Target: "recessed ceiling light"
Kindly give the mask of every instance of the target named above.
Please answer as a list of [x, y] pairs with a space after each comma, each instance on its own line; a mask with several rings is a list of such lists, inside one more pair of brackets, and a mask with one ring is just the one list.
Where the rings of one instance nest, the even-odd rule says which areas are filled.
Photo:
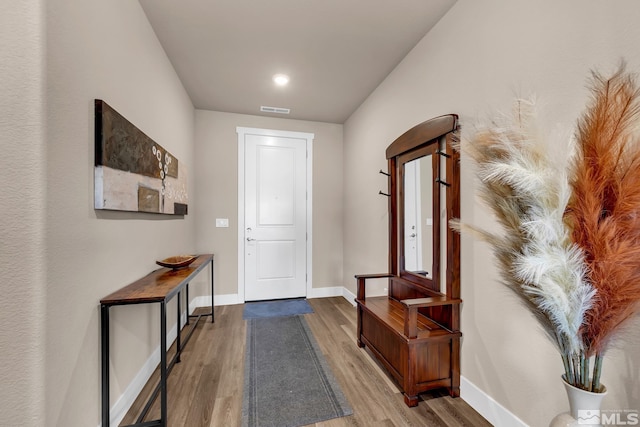
[[284, 86], [288, 84], [289, 80], [289, 76], [288, 76], [284, 74], [277, 74], [273, 76], [273, 80], [276, 85], [280, 86]]

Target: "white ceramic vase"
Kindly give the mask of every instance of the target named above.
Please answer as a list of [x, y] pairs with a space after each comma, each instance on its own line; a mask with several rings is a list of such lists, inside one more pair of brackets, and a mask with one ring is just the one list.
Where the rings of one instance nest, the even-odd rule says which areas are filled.
[[603, 398], [607, 395], [606, 387], [603, 387], [603, 392], [599, 393], [590, 392], [573, 386], [569, 384], [563, 379], [562, 382], [565, 387], [569, 401], [570, 412], [565, 412], [558, 415], [551, 421], [550, 427], [570, 427], [587, 425], [596, 427], [601, 426], [600, 421], [600, 409]]

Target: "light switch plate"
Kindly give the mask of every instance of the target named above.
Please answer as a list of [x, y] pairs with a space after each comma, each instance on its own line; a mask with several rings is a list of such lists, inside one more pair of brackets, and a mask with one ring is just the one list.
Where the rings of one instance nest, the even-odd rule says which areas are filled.
[[228, 218], [216, 218], [216, 227], [229, 227], [229, 222]]

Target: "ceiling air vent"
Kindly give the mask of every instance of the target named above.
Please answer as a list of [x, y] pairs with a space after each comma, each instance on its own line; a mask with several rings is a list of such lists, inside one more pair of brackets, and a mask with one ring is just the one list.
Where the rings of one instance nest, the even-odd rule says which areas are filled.
[[286, 108], [274, 107], [265, 106], [261, 106], [260, 109], [261, 112], [271, 113], [284, 114], [288, 114], [290, 113], [290, 109]]

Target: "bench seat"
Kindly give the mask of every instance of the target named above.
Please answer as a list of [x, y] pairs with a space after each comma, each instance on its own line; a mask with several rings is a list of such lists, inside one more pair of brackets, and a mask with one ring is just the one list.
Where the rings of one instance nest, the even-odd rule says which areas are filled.
[[[404, 335], [405, 319], [405, 307], [401, 302], [386, 296], [380, 296], [378, 297], [368, 297], [365, 301], [361, 301], [361, 305], [380, 321], [384, 323], [401, 338], [408, 341], [410, 338]], [[432, 320], [422, 315], [417, 315], [417, 340], [446, 335], [452, 333]]]
[[432, 389], [446, 388], [453, 397], [459, 396], [458, 363], [461, 332], [451, 329], [426, 314], [438, 314], [427, 311], [434, 308], [441, 310], [460, 305], [461, 299], [449, 299], [444, 295], [425, 289], [421, 294], [415, 286], [395, 277], [390, 277], [390, 287], [399, 291], [400, 287], [406, 285], [411, 286], [411, 294], [417, 297], [400, 300], [388, 295], [372, 297], [366, 297], [365, 286], [366, 279], [389, 277], [385, 275], [358, 275], [358, 297], [356, 301], [358, 313], [358, 321], [357, 342], [359, 347], [367, 347], [395, 380], [404, 393], [405, 403], [410, 407], [418, 405], [419, 394]]

